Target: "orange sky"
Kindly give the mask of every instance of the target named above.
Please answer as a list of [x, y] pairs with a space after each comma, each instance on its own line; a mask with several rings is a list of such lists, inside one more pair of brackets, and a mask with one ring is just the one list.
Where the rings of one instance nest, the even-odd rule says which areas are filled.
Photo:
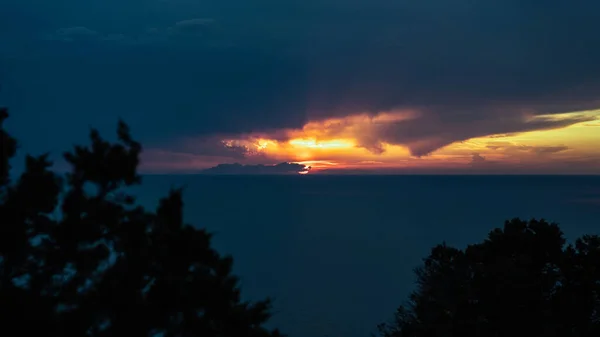
[[[217, 151], [211, 155], [199, 153], [203, 140], [187, 139], [187, 147], [174, 151], [170, 150], [148, 149], [141, 161], [147, 171], [162, 172], [194, 172], [223, 163], [262, 164], [274, 164], [284, 162], [297, 162], [311, 167], [310, 173], [486, 173], [509, 174], [513, 173], [530, 174], [600, 174], [600, 110], [533, 116], [530, 121], [583, 120], [565, 127], [508, 134], [487, 135], [452, 143], [420, 157], [411, 154], [410, 148], [419, 148], [425, 140], [418, 139], [409, 144], [393, 144], [376, 142], [378, 135], [387, 130], [386, 126], [413, 120], [419, 117], [418, 113], [411, 111], [384, 112], [374, 116], [365, 114], [310, 122], [300, 129], [276, 130], [270, 133], [239, 135], [219, 138], [211, 147], [221, 147], [221, 152]], [[244, 151], [244, 156], [227, 156], [222, 154], [223, 146]]]
[[278, 132], [279, 141], [264, 135], [247, 135], [224, 140], [226, 146], [246, 146], [250, 151], [250, 162], [252, 157], [270, 158], [274, 162], [297, 162], [312, 166], [312, 172], [330, 169], [371, 169], [375, 170], [388, 169], [468, 169], [478, 171], [509, 170], [531, 170], [535, 172], [583, 173], [594, 172], [600, 173], [600, 110], [541, 116], [556, 119], [583, 116], [593, 116], [594, 120], [574, 124], [567, 127], [549, 130], [533, 131], [514, 134], [490, 135], [454, 143], [439, 149], [428, 155], [416, 158], [412, 155], [407, 147], [400, 145], [383, 144], [375, 150], [360, 146], [361, 138], [373, 131], [377, 125], [397, 122], [414, 117], [414, 113], [407, 111], [380, 114], [374, 117], [359, 115], [307, 123], [302, 130], [285, 130]]

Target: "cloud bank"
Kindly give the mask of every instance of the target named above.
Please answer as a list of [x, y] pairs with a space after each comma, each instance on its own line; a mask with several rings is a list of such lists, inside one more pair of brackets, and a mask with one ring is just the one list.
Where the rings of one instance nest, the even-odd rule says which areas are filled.
[[[13, 123], [18, 136], [37, 138], [37, 143], [61, 149], [90, 125], [108, 129], [119, 116], [127, 120], [147, 147], [159, 147], [184, 139], [232, 139], [249, 133], [283, 137], [282, 130], [302, 130], [308, 125], [342, 119], [340, 130], [327, 129], [331, 135], [351, 134], [359, 146], [374, 153], [383, 152], [386, 143], [406, 146], [414, 156], [426, 156], [447, 145], [475, 137], [559, 128], [588, 120], [595, 125], [589, 116], [577, 115], [554, 118], [556, 114], [600, 108], [600, 40], [595, 28], [600, 19], [600, 2], [588, 0], [574, 2], [519, 0], [478, 1], [409, 0], [405, 1], [311, 0], [293, 3], [268, 0], [209, 2], [134, 0], [129, 2], [106, 0], [101, 7], [73, 0], [63, 3], [72, 13], [31, 0], [9, 0], [4, 12], [10, 14], [0, 35], [0, 48], [11, 52], [0, 58], [6, 102], [16, 114]], [[410, 111], [410, 118], [348, 125], [350, 116], [373, 116]], [[248, 157], [243, 148], [235, 148], [227, 155]], [[214, 149], [202, 148], [199, 152], [222, 151], [221, 145], [214, 143]], [[55, 39], [39, 39], [50, 33]]]

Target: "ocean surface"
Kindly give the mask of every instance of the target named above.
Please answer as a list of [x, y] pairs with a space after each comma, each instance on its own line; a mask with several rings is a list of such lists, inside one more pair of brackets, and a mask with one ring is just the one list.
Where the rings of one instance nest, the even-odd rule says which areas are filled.
[[515, 217], [529, 218], [536, 217], [558, 222], [568, 238], [573, 239], [585, 233], [600, 234], [600, 176], [285, 176], [249, 176], [156, 175], [144, 177], [143, 185], [136, 190], [140, 203], [153, 208], [170, 188], [184, 186], [185, 216], [187, 222], [215, 233], [214, 245], [221, 253], [234, 255], [235, 273], [241, 277], [242, 294], [248, 300], [274, 297], [274, 315], [269, 325], [280, 329], [291, 337], [369, 337], [378, 324], [389, 319], [413, 288], [414, 282], [413, 268], [419, 265], [432, 246], [443, 241], [461, 248], [483, 240], [490, 230], [503, 225], [504, 220]]

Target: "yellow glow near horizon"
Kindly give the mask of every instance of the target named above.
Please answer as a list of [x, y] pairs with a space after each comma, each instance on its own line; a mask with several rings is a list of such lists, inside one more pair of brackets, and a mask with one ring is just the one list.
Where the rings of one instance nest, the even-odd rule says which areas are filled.
[[314, 139], [293, 139], [288, 141], [288, 145], [289, 144], [296, 148], [311, 148], [334, 149], [351, 148], [355, 147], [355, 143], [351, 140], [337, 139], [318, 141]]
[[558, 121], [576, 117], [585, 117], [589, 119], [566, 127], [556, 129], [532, 131], [513, 134], [484, 136], [453, 143], [420, 158], [413, 157], [404, 145], [382, 144], [375, 150], [370, 151], [360, 145], [356, 135], [365, 135], [365, 131], [372, 131], [386, 123], [397, 123], [414, 118], [418, 115], [412, 112], [386, 113], [373, 117], [364, 115], [310, 122], [301, 130], [286, 130], [287, 140], [277, 140], [266, 137], [258, 138], [248, 137], [227, 142], [244, 145], [252, 152], [261, 154], [276, 161], [294, 161], [310, 166], [315, 170], [330, 168], [373, 168], [464, 167], [473, 163], [474, 158], [488, 162], [512, 163], [520, 165], [529, 164], [542, 165], [571, 160], [596, 160], [600, 163], [600, 111], [591, 111], [530, 117], [529, 121]]

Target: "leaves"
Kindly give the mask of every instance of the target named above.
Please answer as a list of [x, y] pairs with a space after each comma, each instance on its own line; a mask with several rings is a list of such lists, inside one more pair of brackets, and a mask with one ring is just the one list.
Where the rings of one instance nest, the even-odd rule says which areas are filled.
[[[151, 212], [135, 204], [135, 198], [122, 189], [141, 182], [137, 168], [142, 147], [131, 136], [127, 125], [120, 120], [117, 129], [118, 142], [111, 143], [103, 139], [95, 129], [90, 130], [90, 146], [78, 146], [63, 155], [72, 168], [64, 179], [51, 171], [51, 165], [46, 155], [26, 158], [26, 170], [13, 185], [8, 182], [9, 160], [16, 153], [16, 141], [1, 127], [0, 134], [2, 141], [0, 219], [0, 326], [7, 331], [20, 331], [10, 336], [38, 335], [111, 337], [116, 336], [147, 336], [160, 331], [166, 336], [279, 336], [279, 331], [269, 331], [261, 326], [270, 318], [270, 301], [247, 303], [241, 301], [237, 278], [231, 274], [233, 261], [231, 257], [219, 255], [210, 245], [211, 234], [184, 223], [182, 190], [174, 190], [160, 201], [158, 210]], [[3, 108], [0, 112], [0, 125], [9, 116]]]
[[379, 326], [382, 337], [424, 336], [596, 336], [600, 331], [600, 272], [600, 237], [587, 235], [566, 247], [562, 232], [556, 224], [534, 219], [527, 221], [513, 219], [506, 222], [503, 228], [498, 228], [490, 232], [486, 240], [461, 250], [443, 244], [434, 247], [422, 266], [416, 270], [418, 287], [411, 295], [408, 303], [398, 309], [393, 322]]

